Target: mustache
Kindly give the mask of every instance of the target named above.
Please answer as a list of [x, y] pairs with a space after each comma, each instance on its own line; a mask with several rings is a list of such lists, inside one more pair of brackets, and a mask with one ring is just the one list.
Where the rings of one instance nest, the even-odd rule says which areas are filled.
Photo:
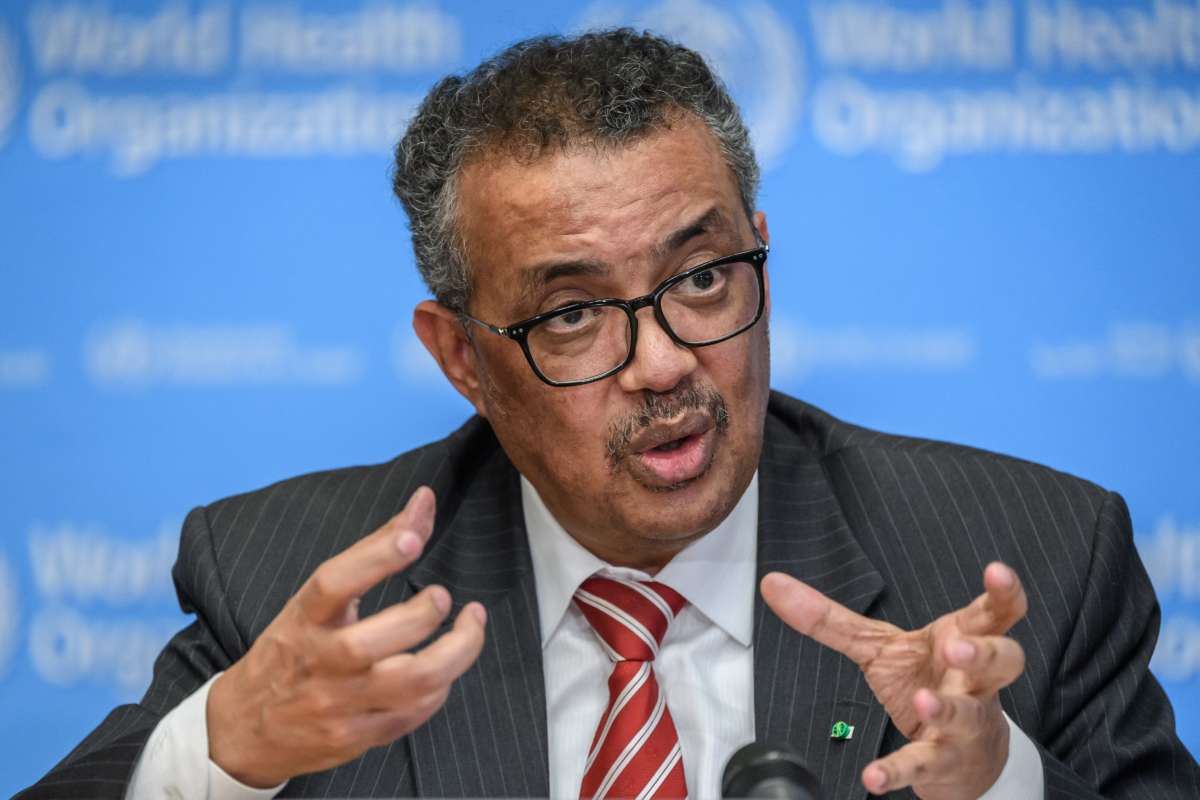
[[606, 447], [609, 463], [614, 466], [629, 454], [629, 445], [635, 435], [655, 422], [672, 419], [687, 411], [703, 411], [712, 420], [718, 433], [722, 433], [727, 429], [729, 418], [726, 402], [721, 394], [711, 386], [700, 387], [689, 385], [666, 393], [655, 393], [647, 392], [640, 407], [615, 419], [610, 425]]

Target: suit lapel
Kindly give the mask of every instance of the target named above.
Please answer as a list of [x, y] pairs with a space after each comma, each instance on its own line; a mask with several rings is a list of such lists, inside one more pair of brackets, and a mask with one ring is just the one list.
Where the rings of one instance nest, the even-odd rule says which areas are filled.
[[453, 687], [444, 707], [427, 723], [408, 737], [418, 796], [438, 797], [549, 796], [546, 705], [534, 578], [521, 506], [518, 474], [498, 447], [457, 500], [455, 514], [435, 536], [421, 562], [408, 573], [413, 592], [436, 582], [449, 588], [456, 606], [450, 618], [465, 604], [474, 600], [486, 605], [489, 615], [486, 643], [478, 661]]
[[[866, 796], [859, 778], [862, 768], [877, 755], [888, 718], [852, 661], [791, 630], [770, 611], [756, 591], [754, 658], [756, 735], [760, 741], [789, 744], [818, 776], [827, 797], [845, 798]], [[857, 613], [869, 613], [885, 584], [852, 533], [822, 462], [819, 442], [768, 414], [759, 477], [758, 577], [777, 570], [799, 578]], [[832, 740], [829, 729], [838, 720], [855, 727], [849, 740]]]

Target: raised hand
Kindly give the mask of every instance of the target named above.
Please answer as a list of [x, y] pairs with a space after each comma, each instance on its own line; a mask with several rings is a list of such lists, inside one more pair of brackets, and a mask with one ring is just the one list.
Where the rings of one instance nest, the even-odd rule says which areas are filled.
[[353, 759], [371, 747], [387, 743], [421, 725], [444, 704], [452, 683], [477, 659], [483, 645], [486, 616], [483, 606], [472, 602], [461, 611], [451, 629], [419, 652], [406, 652], [433, 634], [451, 607], [450, 594], [440, 586], [430, 586], [407, 601], [359, 620], [358, 599], [378, 582], [412, 564], [432, 532], [435, 503], [433, 492], [422, 486], [395, 518], [351, 547], [320, 565], [241, 659], [215, 681], [208, 697], [207, 716], [210, 758], [235, 779], [252, 786], [268, 788], [299, 774], [326, 769]]
[[919, 630], [910, 631], [854, 613], [805, 584], [780, 572], [766, 575], [760, 585], [766, 604], [789, 626], [854, 660], [898, 729], [911, 741], [902, 748], [868, 765], [862, 774], [866, 790], [878, 794], [908, 787], [925, 800], [977, 799], [998, 779], [1008, 756], [1008, 730], [997, 692], [1017, 679], [1025, 667], [1023, 648], [1005, 635], [1027, 612], [1027, 597], [1015, 572], [997, 561], [983, 571], [985, 592], [964, 608], [941, 617]]

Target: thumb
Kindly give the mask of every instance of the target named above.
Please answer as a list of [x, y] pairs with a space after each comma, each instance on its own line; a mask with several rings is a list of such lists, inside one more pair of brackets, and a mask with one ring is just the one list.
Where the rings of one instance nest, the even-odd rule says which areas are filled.
[[393, 525], [394, 529], [405, 529], [417, 534], [423, 542], [427, 541], [432, 532], [434, 523], [436, 507], [436, 498], [432, 489], [427, 486], [420, 486], [410, 497], [405, 506], [394, 520]]
[[760, 588], [764, 601], [780, 619], [795, 630], [845, 655], [861, 666], [869, 662], [878, 653], [880, 640], [896, 629], [889, 624], [860, 615], [841, 605], [805, 583], [783, 573], [773, 572], [763, 577]]

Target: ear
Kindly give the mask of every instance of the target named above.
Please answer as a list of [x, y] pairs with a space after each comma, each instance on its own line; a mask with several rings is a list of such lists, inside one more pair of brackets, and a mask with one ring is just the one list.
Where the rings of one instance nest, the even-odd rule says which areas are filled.
[[[753, 224], [764, 244], [769, 244], [770, 238], [766, 214], [762, 211], [756, 211], [753, 215]], [[763, 267], [763, 280], [766, 299], [766, 306], [764, 310], [764, 314], [769, 320], [771, 303], [770, 286], [768, 264]]]
[[417, 335], [455, 389], [473, 405], [480, 416], [488, 417], [485, 397], [478, 372], [474, 347], [456, 313], [432, 300], [425, 300], [414, 308], [412, 324]]
[[764, 243], [769, 244], [770, 239], [766, 214], [762, 211], [755, 211], [752, 220], [755, 228]]

